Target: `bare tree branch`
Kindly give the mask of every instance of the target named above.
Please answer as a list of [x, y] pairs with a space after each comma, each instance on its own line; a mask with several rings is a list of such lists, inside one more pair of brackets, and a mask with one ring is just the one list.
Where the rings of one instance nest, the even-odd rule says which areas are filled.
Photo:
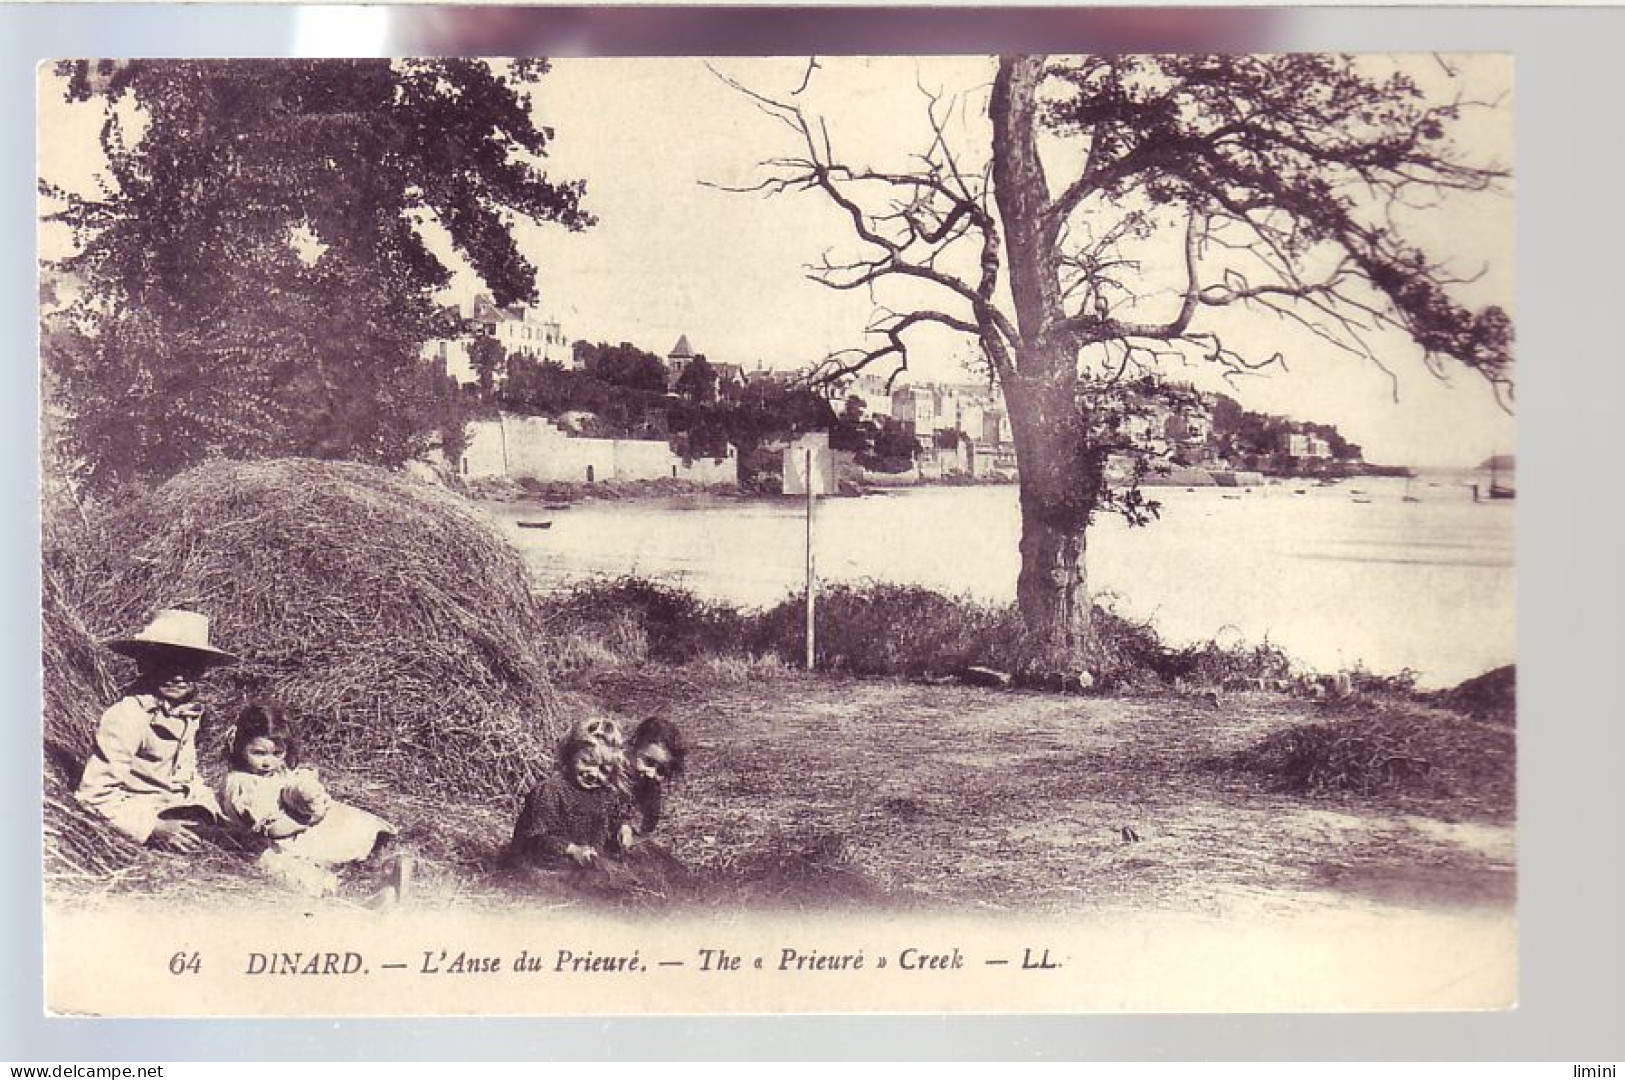
[[802, 81], [796, 90], [792, 91], [792, 96], [798, 96], [807, 89], [814, 70], [818, 69], [820, 66], [817, 61], [816, 57], [809, 57]]
[[[987, 207], [987, 174], [969, 174], [961, 167], [945, 128], [958, 103], [920, 85], [929, 140], [914, 172], [897, 172], [861, 167], [837, 160], [824, 119], [813, 119], [797, 104], [771, 98], [717, 72], [719, 78], [796, 133], [801, 153], [769, 159], [762, 164], [771, 174], [752, 184], [721, 189], [771, 195], [816, 190], [845, 215], [853, 237], [870, 250], [864, 256], [838, 262], [826, 254], [808, 269], [810, 278], [838, 291], [870, 289], [889, 279], [912, 279], [935, 286], [967, 306], [965, 316], [923, 310], [917, 319], [893, 328], [897, 334], [920, 322], [934, 322], [968, 334], [980, 342], [995, 372], [1006, 377], [1013, 369], [1012, 347], [1019, 334], [997, 304], [1001, 258], [998, 229]], [[900, 341], [890, 340], [880, 349], [841, 354], [835, 369], [907, 354]], [[975, 281], [947, 267], [960, 242], [978, 242]]]

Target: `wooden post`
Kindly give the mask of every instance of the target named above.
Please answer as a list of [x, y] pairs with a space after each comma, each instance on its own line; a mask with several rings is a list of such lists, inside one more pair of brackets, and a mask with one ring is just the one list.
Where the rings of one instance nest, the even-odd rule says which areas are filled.
[[810, 446], [805, 449], [805, 464], [804, 475], [807, 496], [806, 511], [806, 667], [809, 672], [815, 668], [815, 609], [816, 579], [814, 549], [814, 512], [815, 500], [813, 470], [814, 450]]
[[508, 441], [506, 437], [506, 414], [499, 410], [498, 416], [499, 434], [503, 465], [503, 479], [511, 477], [511, 469], [509, 460]]

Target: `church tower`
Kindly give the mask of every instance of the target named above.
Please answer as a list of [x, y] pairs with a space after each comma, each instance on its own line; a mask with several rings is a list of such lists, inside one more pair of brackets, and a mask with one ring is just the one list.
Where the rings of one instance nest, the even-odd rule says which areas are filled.
[[674, 386], [688, 366], [693, 362], [695, 356], [686, 334], [681, 334], [678, 340], [668, 355], [667, 359], [668, 369], [668, 386]]

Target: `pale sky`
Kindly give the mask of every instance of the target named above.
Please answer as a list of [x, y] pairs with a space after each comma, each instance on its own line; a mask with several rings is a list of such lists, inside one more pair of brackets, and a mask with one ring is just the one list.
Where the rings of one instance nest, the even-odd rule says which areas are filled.
[[[519, 241], [537, 264], [542, 307], [574, 338], [630, 342], [664, 355], [681, 333], [714, 361], [775, 367], [807, 365], [838, 349], [859, 344], [874, 307], [867, 294], [834, 292], [806, 279], [805, 266], [824, 254], [856, 253], [844, 217], [815, 194], [737, 195], [705, 185], [745, 185], [763, 177], [757, 162], [796, 149], [791, 135], [695, 59], [560, 59], [535, 93], [537, 114], [558, 136], [546, 167], [556, 177], [587, 180], [587, 207], [601, 222], [583, 233], [522, 225]], [[1466, 466], [1514, 447], [1514, 426], [1477, 375], [1460, 372], [1444, 383], [1424, 371], [1414, 345], [1390, 339], [1379, 350], [1400, 379], [1398, 405], [1389, 378], [1370, 363], [1337, 353], [1308, 334], [1260, 320], [1225, 327], [1263, 355], [1283, 350], [1289, 370], [1252, 378], [1230, 391], [1248, 408], [1335, 424], [1375, 462]], [[992, 61], [963, 58], [825, 58], [798, 100], [825, 118], [838, 154], [866, 164], [901, 167], [922, 144], [922, 87], [961, 95], [950, 129], [973, 167], [987, 145], [985, 99]], [[1466, 274], [1485, 273], [1461, 298], [1473, 306], [1494, 301], [1512, 310], [1514, 213], [1511, 195], [1461, 197], [1406, 224], [1425, 224], [1424, 243]], [[1470, 112], [1463, 142], [1475, 161], [1512, 162], [1511, 62], [1502, 57], [1457, 58], [1476, 96], [1506, 95], [1499, 109]], [[63, 108], [43, 95], [41, 168], [47, 176], [80, 176], [94, 151], [99, 115], [91, 107]], [[805, 61], [726, 58], [715, 68], [753, 88], [784, 97], [801, 83]], [[957, 361], [970, 347], [947, 335], [919, 340], [911, 366], [919, 378], [968, 380]], [[1429, 56], [1409, 64], [1426, 86], [1438, 82], [1438, 64]], [[1220, 387], [1200, 366], [1187, 372], [1198, 385]], [[893, 293], [878, 298], [902, 308], [911, 297]], [[479, 287], [465, 274], [458, 292]], [[1056, 155], [1052, 177], [1068, 164]]]

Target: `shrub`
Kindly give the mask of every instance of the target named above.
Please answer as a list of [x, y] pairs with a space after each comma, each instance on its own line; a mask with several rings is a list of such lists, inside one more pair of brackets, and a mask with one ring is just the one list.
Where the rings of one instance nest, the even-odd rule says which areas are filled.
[[1281, 650], [1268, 642], [1250, 646], [1240, 642], [1222, 643], [1215, 639], [1176, 650], [1162, 649], [1150, 666], [1168, 681], [1178, 679], [1194, 685], [1218, 688], [1242, 688], [1261, 685], [1275, 686], [1292, 681], [1295, 676], [1292, 660]]
[[610, 651], [633, 661], [645, 658], [672, 663], [685, 663], [698, 657], [743, 653], [748, 636], [748, 620], [731, 606], [707, 603], [686, 590], [640, 578], [625, 577], [577, 584], [542, 600], [549, 633], [560, 640], [593, 639], [603, 642]]
[[[983, 606], [972, 601], [947, 597], [923, 588], [882, 583], [828, 586], [816, 599], [816, 662], [820, 668], [864, 676], [895, 676], [914, 677], [951, 672], [972, 665], [998, 666], [1010, 657], [1009, 643], [1019, 632], [1009, 610]], [[805, 654], [806, 603], [804, 594], [791, 597], [759, 616], [751, 643], [752, 651], [798, 657]]]

